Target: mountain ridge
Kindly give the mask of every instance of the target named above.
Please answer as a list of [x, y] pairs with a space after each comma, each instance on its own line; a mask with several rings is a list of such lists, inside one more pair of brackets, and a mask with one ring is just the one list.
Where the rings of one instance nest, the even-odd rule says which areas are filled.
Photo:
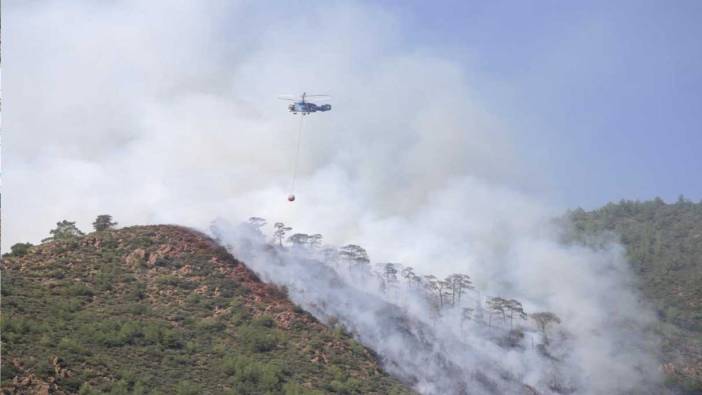
[[3, 363], [2, 388], [5, 393], [178, 393], [327, 393], [413, 393], [382, 370], [374, 354], [341, 330], [328, 328], [286, 298], [286, 290], [261, 282], [256, 275], [208, 236], [188, 228], [170, 225], [131, 227], [92, 233], [75, 239], [52, 241], [28, 248], [22, 256], [6, 256], [2, 263], [3, 306], [2, 317]]
[[[282, 269], [275, 257], [248, 267], [232, 255], [225, 244], [198, 231], [175, 225], [156, 225], [109, 229], [84, 235], [65, 220], [58, 225], [69, 227], [66, 236], [52, 230], [53, 239], [36, 246], [20, 243], [2, 258], [2, 327], [3, 355], [2, 390], [7, 393], [34, 393], [38, 391], [96, 393], [158, 393], [221, 393], [261, 393], [263, 388], [272, 393], [409, 393], [412, 380], [400, 374], [405, 386], [382, 370], [377, 354], [353, 340], [347, 329], [355, 330], [350, 323], [311, 308], [317, 319], [289, 301], [286, 288], [273, 285], [265, 272]], [[666, 387], [692, 394], [702, 393], [702, 338], [699, 325], [699, 289], [694, 286], [700, 268], [698, 239], [702, 233], [702, 204], [681, 200], [671, 205], [658, 200], [643, 202], [624, 201], [591, 211], [572, 210], [563, 219], [573, 226], [565, 242], [581, 243], [597, 248], [597, 242], [612, 242], [612, 235], [623, 244], [644, 295], [655, 305], [660, 323], [656, 329], [663, 339], [662, 369], [667, 377]], [[148, 375], [138, 374], [113, 353], [122, 350], [133, 354]], [[307, 282], [338, 282], [334, 276], [308, 278]], [[183, 377], [172, 373], [186, 366], [195, 368]], [[389, 370], [401, 371], [391, 360], [383, 360]], [[157, 378], [160, 369], [165, 369], [167, 381]], [[306, 268], [326, 266], [303, 261]], [[197, 373], [212, 379], [206, 383], [197, 378]], [[264, 240], [268, 252], [278, 249]], [[117, 364], [118, 368], [106, 369], [109, 363]], [[205, 367], [217, 371], [208, 376]], [[240, 350], [242, 355], [232, 355], [231, 350]], [[267, 280], [264, 284], [254, 270]], [[392, 315], [393, 308], [381, 312]], [[307, 356], [299, 360], [295, 353]], [[324, 326], [319, 319], [333, 327]]]

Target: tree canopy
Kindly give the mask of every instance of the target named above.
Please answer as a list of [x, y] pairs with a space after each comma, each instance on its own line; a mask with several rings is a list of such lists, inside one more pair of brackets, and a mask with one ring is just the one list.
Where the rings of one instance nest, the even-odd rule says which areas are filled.
[[96, 231], [103, 231], [114, 228], [117, 224], [117, 222], [113, 222], [111, 215], [104, 214], [98, 216], [92, 225]]
[[84, 235], [84, 233], [78, 229], [74, 222], [63, 220], [57, 223], [57, 227], [49, 232], [51, 236], [47, 238], [42, 240], [43, 242], [50, 241], [55, 241], [68, 240], [76, 238]]

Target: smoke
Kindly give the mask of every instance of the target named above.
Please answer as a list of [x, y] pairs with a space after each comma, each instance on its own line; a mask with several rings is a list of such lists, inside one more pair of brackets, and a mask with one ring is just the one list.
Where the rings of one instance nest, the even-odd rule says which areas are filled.
[[[205, 229], [216, 216], [238, 220], [256, 215], [293, 225], [296, 231], [321, 233], [330, 244], [357, 243], [367, 248], [375, 262], [394, 261], [413, 266], [419, 273], [443, 276], [457, 272], [469, 274], [483, 294], [519, 299], [528, 312], [549, 310], [561, 316], [564, 339], [551, 347], [557, 364], [526, 343], [516, 349], [497, 346], [493, 335], [476, 326], [456, 334], [456, 318], [448, 313], [441, 325], [427, 320], [429, 308], [407, 296], [405, 305], [377, 291], [374, 283], [360, 288], [347, 278], [339, 290], [324, 260], [311, 256], [237, 247], [238, 232], [221, 225], [218, 234], [270, 281], [289, 285], [294, 299], [323, 317], [335, 316], [386, 359], [392, 371], [415, 380], [418, 389], [430, 393], [481, 382], [479, 391], [513, 392], [523, 382], [547, 392], [554, 376], [583, 394], [640, 391], [657, 382], [658, 375], [644, 328], [654, 320], [635, 295], [621, 250], [615, 243], [598, 250], [563, 244], [549, 219], [561, 212], [543, 199], [538, 169], [522, 159], [509, 123], [498, 109], [487, 106], [473, 85], [482, 75], [466, 65], [404, 40], [408, 28], [400, 17], [377, 6], [360, 3], [318, 3], [301, 12], [295, 5], [219, 2], [125, 2], [52, 1], [8, 3], [4, 9], [6, 27], [4, 85], [3, 250], [18, 241], [38, 242], [59, 219], [75, 220], [85, 229], [98, 214], [111, 213], [121, 225], [173, 222]], [[332, 94], [334, 111], [310, 116], [305, 122], [295, 204], [286, 202], [295, 148], [296, 121], [274, 96], [302, 91]], [[407, 319], [416, 334], [402, 335], [395, 322]]]
[[[397, 18], [375, 7], [358, 4], [333, 4], [299, 13], [280, 5], [273, 7], [212, 2], [174, 6], [169, 3], [127, 1], [106, 3], [47, 1], [9, 4], [6, 11], [8, 28], [14, 35], [4, 44], [7, 57], [5, 89], [6, 133], [5, 203], [7, 209], [5, 247], [17, 241], [38, 241], [57, 220], [68, 216], [86, 228], [97, 213], [108, 212], [124, 223], [175, 222], [198, 226], [223, 213], [246, 218], [252, 211], [319, 230], [341, 242], [358, 234], [357, 217], [414, 213], [454, 178], [468, 174], [493, 183], [528, 189], [526, 166], [514, 152], [508, 130], [471, 93], [470, 75], [462, 65], [402, 42], [402, 26]], [[297, 124], [275, 95], [303, 91], [333, 94], [334, 111], [306, 120], [296, 205], [283, 204], [292, 171]], [[316, 215], [335, 219], [319, 226]]]
[[[662, 390], [656, 358], [656, 341], [650, 330], [655, 320], [635, 294], [621, 246], [603, 239], [599, 248], [570, 244], [561, 241], [567, 229], [545, 218], [531, 224], [506, 221], [493, 232], [472, 238], [470, 226], [431, 228], [430, 220], [438, 221], [442, 216], [434, 213], [426, 218], [430, 230], [412, 234], [417, 256], [401, 250], [420, 274], [470, 273], [477, 286], [456, 303], [440, 308], [437, 293], [426, 290], [427, 280], [412, 284], [398, 274], [396, 281], [384, 277], [383, 263], [372, 270], [352, 266], [340, 257], [338, 247], [278, 247], [255, 227], [247, 224], [234, 226], [222, 219], [215, 221], [210, 229], [217, 238], [267, 281], [286, 286], [292, 299], [322, 320], [331, 324], [339, 323], [380, 355], [387, 369], [422, 393], [432, 394], [455, 393], [527, 393], [531, 390], [546, 394], [658, 393]], [[496, 296], [519, 300], [528, 313], [551, 311], [561, 318], [561, 323], [549, 329], [548, 341], [533, 320], [505, 319], [491, 312], [486, 301]], [[462, 237], [467, 237], [462, 249], [453, 247]], [[462, 316], [466, 307], [472, 309], [467, 319]], [[394, 234], [395, 239], [408, 236], [400, 232]]]

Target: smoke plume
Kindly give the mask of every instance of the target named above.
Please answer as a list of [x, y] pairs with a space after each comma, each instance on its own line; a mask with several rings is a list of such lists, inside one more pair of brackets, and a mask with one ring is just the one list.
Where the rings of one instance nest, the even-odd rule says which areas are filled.
[[[228, 218], [233, 224], [254, 215], [294, 226], [294, 232], [321, 233], [328, 245], [359, 244], [368, 250], [373, 262], [397, 262], [441, 279], [453, 273], [470, 274], [477, 291], [473, 304], [497, 296], [521, 301], [527, 313], [550, 310], [562, 319], [546, 352], [533, 323], [522, 322], [524, 337], [510, 340], [505, 321], [489, 329], [472, 321], [461, 324], [458, 308], [437, 313], [429, 301], [402, 287], [387, 293], [376, 279], [364, 284], [314, 250], [272, 248], [252, 230], [217, 222], [212, 231], [267, 280], [288, 286], [292, 298], [325, 321], [333, 317], [382, 357], [389, 369], [425, 393], [513, 393], [531, 387], [541, 392], [622, 393], [656, 388], [659, 378], [652, 346], [644, 330], [654, 320], [634, 291], [621, 248], [615, 242], [598, 249], [561, 243], [561, 230], [549, 220], [562, 211], [546, 202], [538, 169], [520, 157], [513, 130], [497, 108], [491, 108], [474, 88], [474, 81], [485, 76], [437, 52], [404, 41], [407, 27], [399, 16], [365, 3], [315, 3], [302, 13], [293, 5], [263, 3], [134, 1], [48, 1], [8, 3], [4, 9], [6, 30], [4, 84], [3, 249], [19, 241], [38, 242], [57, 221], [66, 218], [86, 229], [97, 214], [109, 213], [122, 224], [175, 223], [206, 229], [213, 218]], [[286, 201], [295, 150], [296, 120], [275, 96], [303, 91], [333, 95], [333, 111], [306, 119], [295, 204]]]

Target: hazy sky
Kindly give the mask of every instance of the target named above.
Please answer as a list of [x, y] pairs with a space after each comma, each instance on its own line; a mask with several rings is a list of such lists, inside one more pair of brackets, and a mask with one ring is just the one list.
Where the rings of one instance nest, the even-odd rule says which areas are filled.
[[567, 205], [591, 207], [622, 198], [645, 199], [658, 195], [670, 201], [681, 193], [694, 200], [702, 199], [702, 99], [702, 1], [665, 1], [509, 2], [448, 1], [441, 5], [415, 0], [409, 8], [405, 2], [394, 2], [392, 9], [407, 18], [412, 27], [405, 41], [430, 46], [468, 65], [484, 77], [471, 81], [496, 111], [517, 129], [522, 151], [546, 171], [553, 190]]
[[[45, 0], [31, 2], [9, 1], [4, 4], [3, 173], [4, 243], [39, 239], [60, 218], [76, 219], [84, 230], [98, 213], [112, 212], [122, 224], [173, 222], [202, 226], [218, 215], [244, 217], [255, 214], [307, 224], [340, 240], [364, 232], [358, 217], [391, 223], [390, 218], [420, 218], [422, 210], [441, 203], [443, 194], [455, 190], [457, 205], [472, 199], [481, 203], [452, 212], [455, 216], [479, 214], [499, 196], [526, 195], [509, 200], [515, 208], [532, 199], [555, 213], [572, 206], [595, 207], [611, 200], [661, 197], [673, 201], [680, 193], [694, 200], [702, 199], [702, 111], [702, 55], [701, 2], [591, 2], [575, 5], [563, 2], [314, 2], [144, 2], [129, 0], [106, 2]], [[305, 127], [298, 187], [306, 197], [291, 206], [279, 198], [287, 195], [297, 122], [275, 95], [305, 91], [333, 94], [333, 112], [313, 115]], [[314, 221], [318, 215], [328, 219], [322, 224]]]

